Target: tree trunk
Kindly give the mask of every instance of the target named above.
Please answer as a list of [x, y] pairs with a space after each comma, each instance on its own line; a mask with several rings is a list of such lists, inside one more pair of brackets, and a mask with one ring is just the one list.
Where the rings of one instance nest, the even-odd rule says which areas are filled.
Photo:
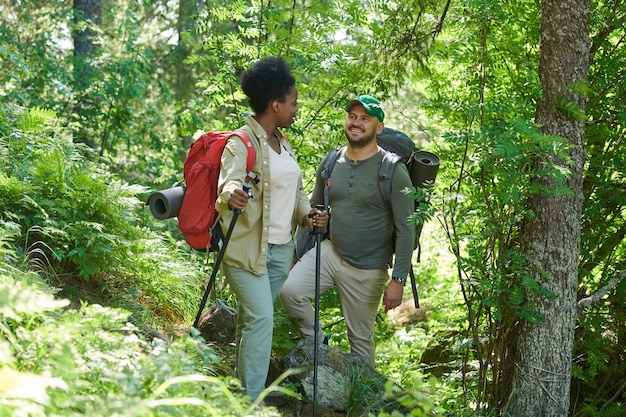
[[85, 143], [93, 149], [97, 146], [93, 139], [89, 135], [88, 130], [83, 127], [87, 125], [86, 111], [92, 106], [92, 100], [89, 93], [89, 90], [94, 72], [91, 62], [97, 45], [94, 41], [95, 33], [93, 29], [93, 25], [101, 26], [102, 22], [102, 9], [101, 0], [73, 0], [74, 16], [74, 24], [76, 28], [73, 32], [74, 54], [74, 90], [76, 98], [74, 105], [74, 112], [77, 123], [78, 129], [75, 135], [75, 142], [80, 142]]
[[[529, 264], [530, 272], [536, 281], [558, 296], [551, 300], [544, 296], [531, 293], [527, 296], [546, 318], [538, 323], [522, 322], [516, 350], [516, 360], [508, 411], [513, 416], [567, 416], [569, 408], [573, 341], [576, 312], [577, 268], [580, 249], [583, 169], [585, 156], [584, 145], [585, 121], [580, 117], [574, 117], [575, 112], [565, 110], [579, 108], [584, 111], [586, 99], [575, 87], [587, 81], [589, 69], [589, 34], [588, 30], [589, 0], [543, 0], [541, 7], [540, 31], [539, 74], [544, 94], [536, 109], [536, 122], [542, 125], [543, 134], [562, 136], [571, 146], [569, 162], [555, 158], [535, 161], [534, 168], [541, 169], [551, 162], [570, 168], [571, 174], [564, 183], [573, 193], [566, 195], [536, 195], [528, 203], [535, 217], [525, 222], [522, 233], [522, 247]], [[555, 181], [546, 177], [536, 179], [541, 185], [552, 187], [556, 185]]]
[[188, 98], [195, 87], [192, 75], [184, 60], [188, 58], [190, 51], [188, 46], [183, 40], [185, 32], [193, 32], [194, 28], [194, 23], [193, 16], [198, 12], [199, 8], [197, 0], [180, 0], [179, 5], [177, 26], [178, 42], [174, 55], [173, 61], [176, 73], [175, 93], [177, 100], [184, 100]]
[[[185, 32], [193, 32], [194, 26], [193, 16], [199, 11], [199, 5], [197, 0], [180, 0], [177, 26], [178, 38], [178, 43], [174, 53], [173, 68], [175, 75], [174, 93], [176, 101], [180, 106], [176, 116], [178, 137], [179, 136], [181, 140], [182, 148], [187, 151], [192, 142], [192, 136], [187, 133], [183, 125], [184, 123], [179, 116], [187, 111], [188, 107], [188, 100], [192, 97], [196, 82], [189, 66], [184, 62], [188, 57], [190, 53], [189, 47], [185, 43], [183, 39]], [[186, 156], [186, 152], [182, 152], [180, 156], [183, 162]]]

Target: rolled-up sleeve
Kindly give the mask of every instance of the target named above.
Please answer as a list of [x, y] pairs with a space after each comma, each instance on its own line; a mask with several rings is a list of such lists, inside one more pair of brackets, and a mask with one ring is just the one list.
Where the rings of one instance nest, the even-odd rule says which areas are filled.
[[236, 189], [242, 189], [247, 175], [246, 169], [247, 153], [247, 149], [242, 140], [234, 134], [227, 141], [221, 159], [220, 174], [218, 182], [218, 197], [216, 203], [216, 210], [221, 214], [226, 213], [229, 209], [229, 200], [232, 192]]

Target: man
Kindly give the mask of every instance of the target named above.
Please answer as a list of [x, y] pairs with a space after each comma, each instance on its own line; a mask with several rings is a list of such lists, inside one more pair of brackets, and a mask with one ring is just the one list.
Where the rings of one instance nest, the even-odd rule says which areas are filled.
[[[403, 193], [404, 189], [412, 186], [408, 171], [402, 162], [396, 165], [392, 179], [391, 209], [386, 208], [379, 189], [379, 169], [385, 151], [378, 147], [376, 137], [384, 128], [384, 112], [380, 102], [372, 96], [362, 95], [346, 103], [347, 116], [344, 127], [347, 145], [342, 149], [332, 170], [328, 192], [330, 239], [322, 241], [320, 265], [320, 293], [335, 286], [339, 293], [346, 323], [351, 350], [372, 367], [375, 363], [375, 351], [373, 331], [377, 310], [382, 295], [385, 312], [400, 305], [402, 301], [403, 289], [411, 265], [415, 230], [408, 222], [414, 206], [412, 198]], [[288, 315], [299, 320], [302, 336], [314, 336], [314, 312], [311, 304], [315, 291], [316, 250], [310, 250], [294, 266], [280, 293], [280, 297]], [[324, 181], [321, 176], [323, 166], [317, 171], [317, 181], [311, 200], [311, 205], [324, 204]], [[393, 265], [392, 278], [389, 280], [387, 269]]]

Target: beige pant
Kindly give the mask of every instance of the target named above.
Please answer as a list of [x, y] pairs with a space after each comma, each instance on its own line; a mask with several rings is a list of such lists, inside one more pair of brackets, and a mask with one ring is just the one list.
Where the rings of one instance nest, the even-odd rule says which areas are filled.
[[[373, 334], [373, 329], [379, 304], [388, 278], [387, 270], [364, 270], [353, 267], [344, 261], [334, 250], [330, 241], [324, 240], [321, 246], [320, 269], [320, 294], [336, 285], [341, 301], [341, 308], [346, 321], [348, 336], [352, 352], [364, 359], [369, 365], [374, 366], [375, 360], [375, 348]], [[281, 300], [288, 315], [299, 320], [301, 335], [306, 336], [314, 336], [314, 313], [312, 302], [315, 296], [316, 260], [316, 248], [314, 247], [293, 267], [280, 293]], [[324, 332], [319, 332], [322, 339]]]

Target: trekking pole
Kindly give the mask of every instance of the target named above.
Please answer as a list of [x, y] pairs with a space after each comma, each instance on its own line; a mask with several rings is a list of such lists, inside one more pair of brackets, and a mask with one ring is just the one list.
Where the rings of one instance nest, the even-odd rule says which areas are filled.
[[[209, 281], [207, 285], [198, 311], [194, 322], [193, 327], [197, 329], [199, 324], [200, 318], [206, 304], [207, 300], [215, 281], [218, 270], [224, 256], [225, 251], [238, 217], [242, 210], [235, 208], [233, 217], [231, 221], [221, 249], [218, 253], [217, 258], [214, 264], [212, 273]], [[251, 185], [247, 182], [243, 184], [243, 191], [247, 193], [251, 190]]]
[[[415, 309], [420, 309], [419, 299], [416, 284], [415, 275], [413, 270], [413, 266], [411, 265], [410, 273], [410, 277]], [[418, 242], [417, 247], [418, 252], [417, 253], [417, 263], [421, 262], [421, 247], [419, 243], [419, 236], [421, 235], [422, 225], [415, 231], [417, 235], [416, 240]]]
[[[316, 236], [316, 247], [315, 294], [315, 316], [314, 321], [315, 325], [314, 330], [313, 361], [313, 416], [316, 417], [317, 407], [317, 379], [318, 361], [319, 353], [318, 355], [319, 337], [319, 314], [320, 292], [320, 279], [321, 238], [325, 228], [315, 227], [314, 228], [312, 233]], [[326, 208], [322, 205], [315, 205], [316, 209], [322, 211]], [[315, 214], [308, 216], [315, 217]]]
[[414, 304], [416, 309], [420, 308], [418, 294], [416, 286], [414, 271], [411, 265], [410, 274], [411, 284], [413, 295], [414, 300]]

